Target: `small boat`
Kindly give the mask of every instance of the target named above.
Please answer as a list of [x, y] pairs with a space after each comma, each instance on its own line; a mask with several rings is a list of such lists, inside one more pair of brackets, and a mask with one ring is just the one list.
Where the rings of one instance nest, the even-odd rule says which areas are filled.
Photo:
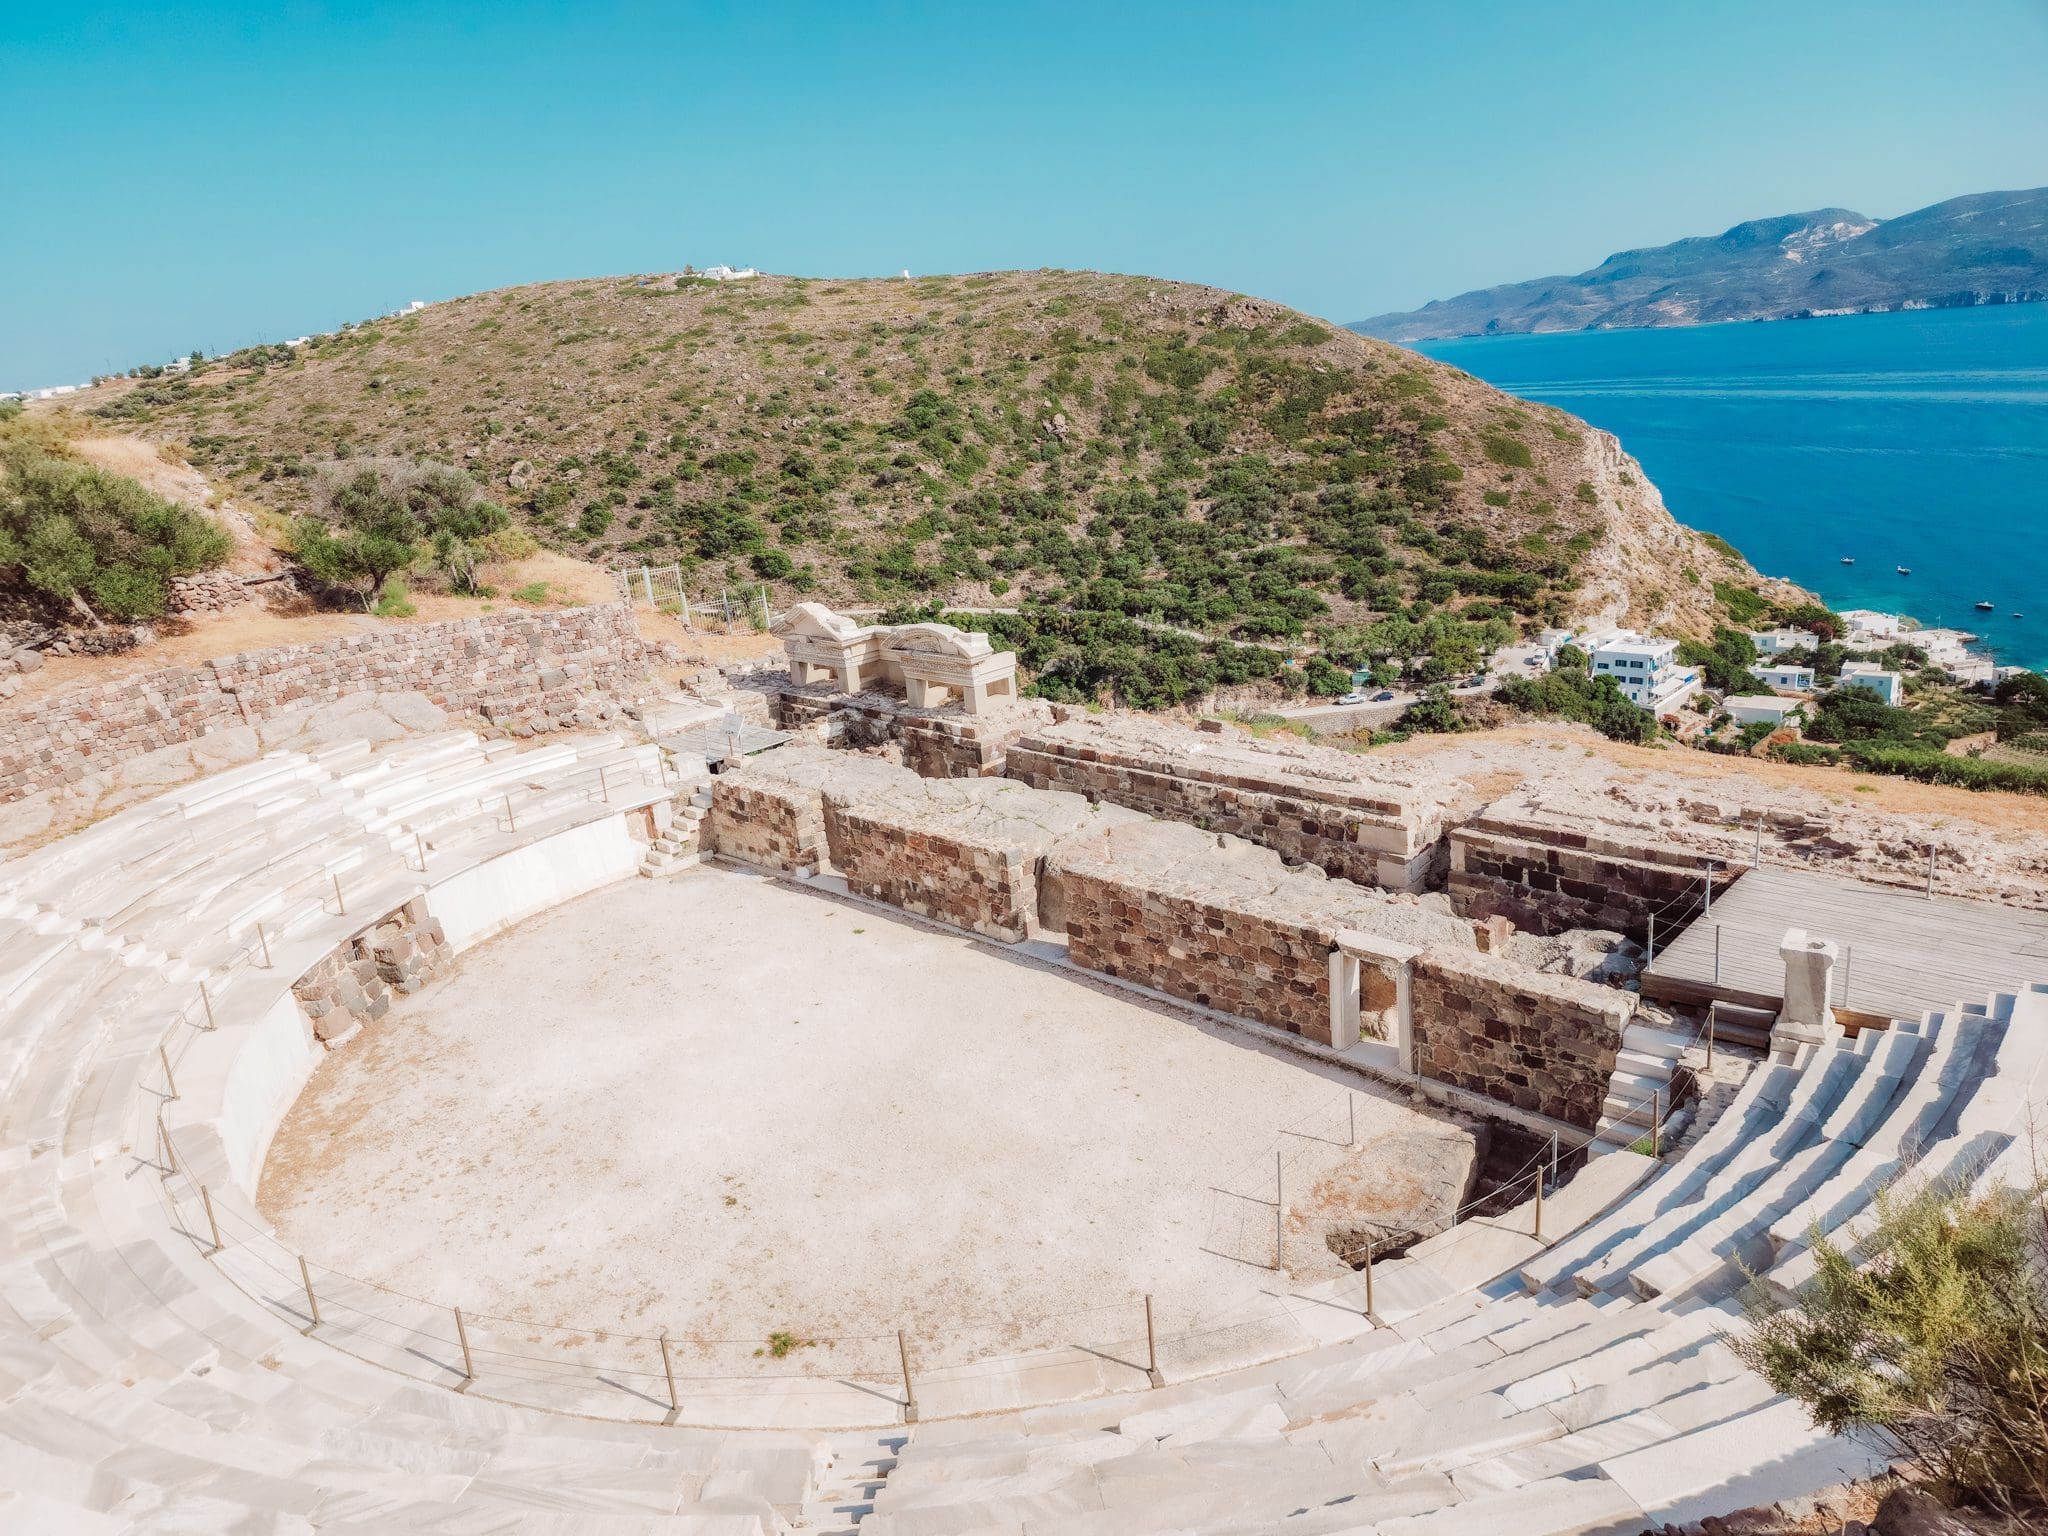
[[1994, 611], [1996, 605], [1988, 601], [1979, 601], [1974, 606], [1978, 611], [1989, 612]]
[[2024, 619], [2025, 613], [2016, 611], [2010, 616], [2015, 619]]
[[1896, 567], [1897, 574], [1903, 575], [1911, 575], [1911, 568], [1904, 565], [1900, 565]]
[[1852, 565], [1856, 563], [1855, 557], [1841, 557], [1840, 563], [1847, 565]]

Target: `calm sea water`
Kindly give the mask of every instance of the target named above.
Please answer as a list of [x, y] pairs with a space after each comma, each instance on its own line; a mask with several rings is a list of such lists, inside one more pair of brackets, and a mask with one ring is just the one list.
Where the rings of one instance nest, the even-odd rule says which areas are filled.
[[[2048, 669], [2048, 304], [1673, 329], [1474, 339], [1423, 344], [1420, 349], [1515, 394], [1557, 405], [1615, 434], [1642, 463], [1679, 521], [1727, 537], [1760, 571], [1798, 581], [1837, 607], [1874, 607], [1977, 632], [2001, 662]], [[1992, 614], [1973, 609], [1979, 599], [1997, 604]]]

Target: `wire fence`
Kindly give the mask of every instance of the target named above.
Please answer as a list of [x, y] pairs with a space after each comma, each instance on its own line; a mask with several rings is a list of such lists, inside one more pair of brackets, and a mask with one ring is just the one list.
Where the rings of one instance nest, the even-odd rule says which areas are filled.
[[693, 597], [688, 590], [686, 576], [679, 564], [659, 568], [643, 564], [638, 567], [619, 567], [614, 572], [622, 601], [629, 607], [646, 606], [671, 615], [691, 630], [713, 630], [728, 633], [742, 627], [765, 630], [774, 622], [769, 592], [765, 584], [703, 588]]

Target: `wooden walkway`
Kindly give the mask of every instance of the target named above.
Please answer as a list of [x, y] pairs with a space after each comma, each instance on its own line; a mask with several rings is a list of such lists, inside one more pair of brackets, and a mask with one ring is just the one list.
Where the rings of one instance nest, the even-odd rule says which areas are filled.
[[1716, 999], [1775, 1012], [1782, 1001], [1783, 966], [1778, 949], [1787, 928], [1804, 927], [1812, 937], [1833, 940], [1843, 951], [1834, 976], [1836, 1010], [1876, 1022], [1984, 1000], [1986, 993], [2048, 980], [2048, 913], [1907, 891], [1797, 870], [1765, 868], [1748, 871], [1668, 948], [1661, 948], [1643, 980], [1644, 995], [1666, 1002], [1701, 1004]]

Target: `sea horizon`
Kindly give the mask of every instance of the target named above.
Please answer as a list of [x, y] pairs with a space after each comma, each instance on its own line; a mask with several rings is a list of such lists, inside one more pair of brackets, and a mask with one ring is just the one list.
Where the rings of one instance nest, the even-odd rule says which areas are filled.
[[1729, 540], [1762, 574], [1794, 580], [1838, 609], [1867, 608], [1907, 615], [1925, 625], [1970, 630], [1999, 664], [2048, 667], [2048, 303], [1658, 329], [1553, 333], [1426, 342], [1415, 348], [1516, 395], [1559, 406], [1616, 435], [1657, 486], [1678, 521]]

